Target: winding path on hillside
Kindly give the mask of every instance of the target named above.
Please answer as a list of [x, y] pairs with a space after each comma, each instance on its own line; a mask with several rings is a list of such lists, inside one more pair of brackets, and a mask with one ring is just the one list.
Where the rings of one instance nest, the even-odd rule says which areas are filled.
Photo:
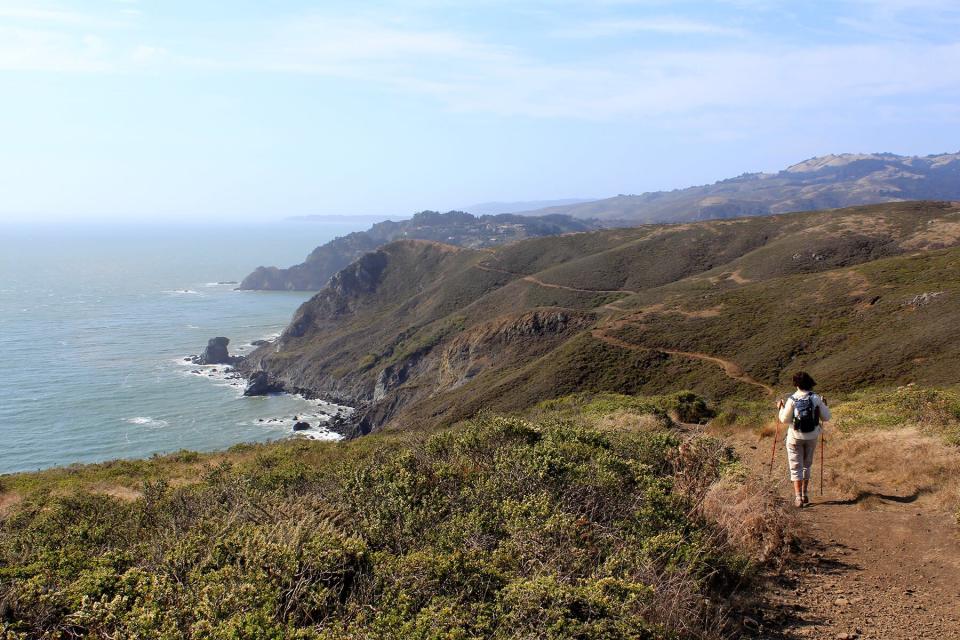
[[634, 344], [607, 334], [605, 328], [599, 327], [592, 330], [593, 337], [610, 345], [625, 349], [640, 351], [652, 351], [704, 361], [718, 365], [728, 377], [737, 381], [763, 389], [768, 395], [772, 395], [776, 392], [772, 387], [753, 378], [736, 362], [708, 354], [697, 352], [684, 351], [659, 347], [654, 347]]
[[615, 294], [619, 293], [630, 294], [637, 294], [637, 291], [624, 289], [607, 290], [589, 289], [580, 288], [557, 284], [544, 282], [535, 276], [512, 272], [480, 263], [473, 266], [479, 270], [512, 276], [521, 280], [527, 282], [546, 288], [564, 290], [573, 292], [597, 294]]
[[[719, 366], [727, 377], [762, 389], [769, 395], [776, 393], [772, 387], [753, 378], [736, 362], [708, 354], [657, 347], [653, 347], [633, 344], [607, 334], [606, 331], [612, 329], [624, 322], [595, 329], [591, 332], [595, 338], [613, 346], [631, 350], [656, 351], [662, 353], [710, 362]], [[547, 283], [534, 276], [521, 274], [490, 266], [479, 262], [475, 267], [484, 271], [508, 275], [545, 288], [558, 289], [577, 292], [600, 294], [613, 294], [617, 293], [636, 294], [640, 292], [625, 289], [609, 290], [586, 289], [551, 283]], [[623, 312], [613, 303], [608, 303], [599, 307], [612, 312]]]

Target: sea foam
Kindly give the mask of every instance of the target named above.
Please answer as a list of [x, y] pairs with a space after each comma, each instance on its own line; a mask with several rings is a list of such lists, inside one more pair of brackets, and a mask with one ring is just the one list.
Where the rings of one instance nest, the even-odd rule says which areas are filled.
[[130, 424], [148, 426], [157, 428], [164, 427], [168, 425], [167, 421], [156, 419], [149, 417], [138, 416], [136, 417], [127, 418], [123, 421]]

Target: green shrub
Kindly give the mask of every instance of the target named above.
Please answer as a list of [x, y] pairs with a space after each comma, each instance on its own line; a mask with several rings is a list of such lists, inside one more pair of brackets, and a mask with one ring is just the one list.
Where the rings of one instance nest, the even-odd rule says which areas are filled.
[[653, 416], [665, 425], [669, 425], [673, 417], [681, 422], [704, 423], [714, 416], [715, 412], [708, 404], [706, 399], [690, 391], [680, 391], [673, 394], [649, 396], [635, 396], [612, 393], [600, 393], [580, 392], [541, 402], [537, 406], [537, 410], [568, 417], [581, 416], [604, 416], [622, 412]]
[[[128, 502], [76, 490], [63, 496], [40, 492], [16, 508], [0, 527], [0, 599], [13, 610], [4, 630], [33, 637], [250, 638], [319, 638], [334, 640], [362, 637], [449, 638], [665, 638], [697, 635], [689, 620], [710, 620], [704, 601], [720, 584], [733, 584], [745, 568], [716, 544], [712, 527], [696, 515], [699, 497], [723, 472], [729, 453], [705, 440], [684, 445], [667, 431], [624, 433], [587, 428], [557, 417], [535, 421], [484, 415], [459, 428], [404, 442], [380, 435], [332, 447], [300, 442], [246, 448], [230, 461], [208, 469], [194, 485], [175, 487], [163, 481], [145, 482], [141, 498]], [[611, 396], [583, 399], [596, 412], [614, 406], [687, 407], [701, 416], [705, 406], [696, 398], [681, 394], [651, 401]]]
[[874, 428], [889, 429], [907, 426], [916, 426], [941, 436], [953, 444], [960, 445], [960, 395], [954, 390], [906, 386], [893, 389], [870, 389], [851, 394], [836, 405], [833, 416], [836, 427], [844, 431], [854, 431]]

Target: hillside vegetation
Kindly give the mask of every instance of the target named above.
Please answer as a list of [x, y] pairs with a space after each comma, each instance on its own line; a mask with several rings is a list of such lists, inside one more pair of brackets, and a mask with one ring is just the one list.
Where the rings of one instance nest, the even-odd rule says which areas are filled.
[[657, 394], [687, 388], [715, 400], [731, 397], [760, 399], [788, 386], [792, 372], [807, 367], [826, 388], [849, 391], [865, 385], [917, 383], [932, 385], [956, 383], [955, 364], [960, 348], [950, 332], [960, 319], [960, 205], [953, 203], [899, 203], [830, 211], [677, 225], [657, 225], [539, 238], [485, 250], [471, 250], [431, 242], [397, 241], [369, 254], [335, 276], [328, 287], [302, 306], [279, 341], [255, 351], [245, 365], [248, 370], [265, 369], [288, 389], [360, 406], [357, 433], [424, 420], [447, 424], [473, 415], [482, 408], [515, 411], [547, 399], [581, 391]]
[[[738, 629], [730, 608], [761, 563], [776, 560], [787, 548], [786, 522], [762, 489], [744, 492], [757, 521], [753, 528], [729, 527], [722, 516], [728, 508], [707, 497], [719, 483], [741, 483], [731, 451], [717, 440], [681, 437], [665, 414], [703, 403], [690, 394], [637, 402], [630, 408], [639, 425], [648, 414], [652, 421], [643, 429], [612, 429], [560, 418], [562, 407], [542, 408], [538, 420], [485, 416], [451, 430], [403, 436], [380, 435], [338, 444], [298, 441], [237, 447], [225, 454], [183, 454], [141, 462], [119, 462], [3, 478], [4, 490], [17, 492], [21, 502], [0, 512], [0, 632], [7, 638], [510, 638], [718, 638]], [[126, 492], [104, 488], [108, 479], [128, 485]], [[592, 415], [605, 414], [599, 398]]]
[[530, 215], [561, 214], [584, 218], [628, 221], [634, 223], [683, 222], [781, 213], [913, 200], [960, 200], [960, 154], [944, 154], [925, 156], [901, 156], [889, 153], [871, 154], [849, 153], [812, 158], [775, 173], [750, 173], [711, 184], [670, 191], [651, 192], [638, 195], [624, 195], [591, 202], [537, 209]]
[[315, 248], [302, 263], [286, 268], [260, 266], [243, 280], [238, 288], [246, 290], [291, 290], [318, 291], [326, 285], [330, 277], [366, 253], [396, 239], [416, 239], [440, 241], [460, 246], [479, 248], [497, 245], [532, 237], [590, 230], [602, 226], [595, 221], [579, 220], [564, 215], [522, 216], [504, 214], [475, 216], [467, 212], [453, 211], [445, 213], [422, 211], [408, 220], [378, 222], [365, 231], [355, 232], [337, 238]]

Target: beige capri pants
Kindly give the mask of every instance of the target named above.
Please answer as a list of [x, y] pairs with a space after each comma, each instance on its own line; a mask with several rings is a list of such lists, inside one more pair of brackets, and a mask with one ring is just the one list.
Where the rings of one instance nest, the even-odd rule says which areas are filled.
[[790, 471], [790, 477], [792, 481], [797, 481], [811, 478], [811, 469], [818, 440], [817, 438], [806, 440], [793, 438], [788, 434], [786, 441], [786, 446]]

